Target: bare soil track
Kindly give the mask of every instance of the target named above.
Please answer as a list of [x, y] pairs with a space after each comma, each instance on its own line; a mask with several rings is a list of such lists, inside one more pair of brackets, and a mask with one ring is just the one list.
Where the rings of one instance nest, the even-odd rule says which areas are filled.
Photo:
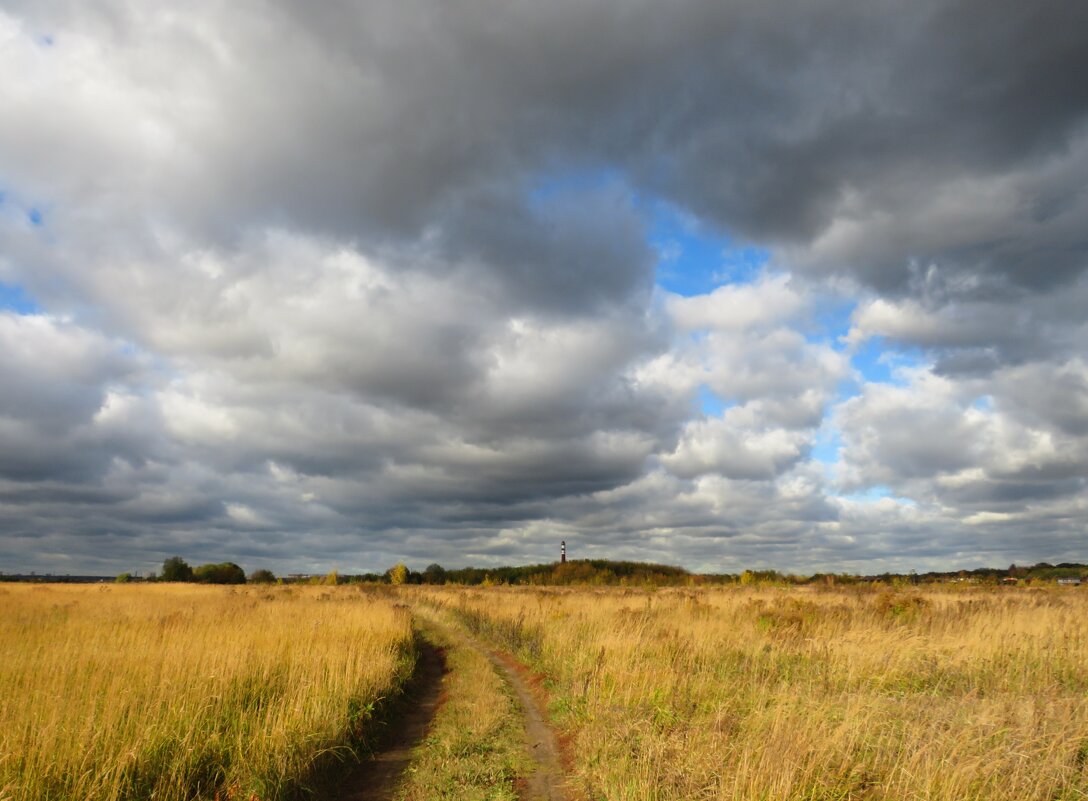
[[[392, 716], [388, 735], [370, 758], [362, 762], [349, 776], [338, 796], [338, 801], [392, 801], [399, 779], [409, 765], [414, 747], [424, 738], [442, 700], [442, 679], [446, 671], [444, 652], [425, 638], [420, 638], [421, 651], [417, 671], [398, 711]], [[555, 734], [546, 721], [527, 682], [508, 661], [468, 635], [443, 626], [444, 633], [460, 645], [480, 652], [512, 688], [521, 708], [528, 750], [535, 763], [535, 769], [518, 787], [523, 801], [567, 801], [559, 744]]]
[[447, 634], [466, 647], [474, 649], [485, 657], [513, 690], [521, 709], [528, 751], [535, 763], [535, 769], [518, 788], [522, 801], [567, 801], [568, 795], [566, 791], [560, 749], [557, 737], [545, 718], [529, 685], [515, 667], [515, 660], [495, 652], [479, 641], [459, 631], [448, 629]]
[[363, 761], [349, 774], [337, 796], [338, 801], [391, 801], [399, 779], [409, 764], [413, 749], [424, 737], [440, 705], [443, 676], [446, 672], [445, 658], [441, 649], [421, 637], [419, 659], [416, 670], [402, 700], [393, 712], [388, 731], [371, 757]]
[[481, 651], [512, 687], [522, 709], [528, 747], [537, 766], [529, 778], [522, 794], [524, 801], [567, 801], [558, 741], [555, 733], [545, 719], [529, 686], [516, 669], [495, 653], [470, 639], [471, 645]]

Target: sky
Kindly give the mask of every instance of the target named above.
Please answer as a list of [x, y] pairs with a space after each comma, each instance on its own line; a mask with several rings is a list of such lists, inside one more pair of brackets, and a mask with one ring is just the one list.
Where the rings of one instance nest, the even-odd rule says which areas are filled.
[[104, 574], [153, 571], [168, 556], [293, 572], [529, 563], [556, 560], [561, 539], [572, 557], [648, 560], [716, 573], [755, 568], [869, 573], [1088, 560], [1088, 4], [1052, 0], [785, 0], [553, 0], [397, 0], [126, 2], [119, 0], [0, 0], [0, 571]]

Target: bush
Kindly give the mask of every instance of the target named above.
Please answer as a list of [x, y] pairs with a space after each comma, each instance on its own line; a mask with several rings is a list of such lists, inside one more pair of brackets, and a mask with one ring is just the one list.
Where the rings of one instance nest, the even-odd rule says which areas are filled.
[[123, 572], [115, 577], [115, 583], [127, 583], [132, 581], [132, 575], [127, 572]]
[[193, 580], [203, 583], [218, 584], [243, 584], [247, 581], [244, 572], [240, 566], [231, 562], [201, 565], [193, 571]]
[[434, 563], [425, 568], [422, 577], [423, 583], [435, 585], [441, 585], [446, 583], [446, 571], [441, 565]]
[[162, 571], [161, 580], [169, 582], [191, 581], [193, 578], [193, 569], [182, 558], [178, 556], [168, 558], [164, 561]]
[[248, 578], [248, 582], [256, 584], [270, 584], [276, 582], [276, 577], [270, 570], [264, 569], [258, 569], [251, 573]]

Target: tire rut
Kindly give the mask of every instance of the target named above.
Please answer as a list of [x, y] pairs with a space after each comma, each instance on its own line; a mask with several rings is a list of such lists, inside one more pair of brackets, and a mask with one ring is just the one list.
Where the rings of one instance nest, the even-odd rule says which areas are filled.
[[554, 731], [544, 718], [530, 689], [518, 672], [492, 653], [486, 652], [490, 662], [499, 669], [513, 688], [523, 709], [527, 738], [531, 753], [537, 764], [537, 768], [529, 778], [526, 801], [566, 801], [565, 782], [558, 741]]
[[416, 670], [402, 700], [398, 704], [390, 718], [388, 731], [373, 754], [354, 768], [341, 786], [337, 801], [391, 801], [401, 777], [411, 760], [413, 749], [426, 736], [428, 729], [440, 706], [443, 678], [446, 672], [446, 661], [442, 649], [422, 638], [419, 644], [420, 652]]
[[505, 661], [501, 656], [470, 636], [451, 630], [451, 634], [463, 644], [482, 654], [507, 682], [514, 691], [522, 711], [522, 715], [529, 752], [536, 764], [534, 772], [529, 776], [520, 794], [523, 801], [567, 801], [566, 783], [558, 740], [554, 731], [547, 722], [529, 686], [517, 670]]
[[[443, 679], [447, 671], [443, 650], [423, 636], [420, 641], [420, 656], [416, 673], [398, 706], [403, 712], [393, 712], [387, 736], [371, 756], [355, 767], [342, 785], [335, 801], [392, 801], [402, 775], [409, 766], [415, 747], [423, 740], [441, 704]], [[521, 801], [568, 801], [558, 739], [543, 714], [530, 687], [518, 671], [483, 643], [453, 627], [430, 620], [448, 637], [460, 646], [469, 648], [483, 655], [512, 689], [520, 707], [527, 749], [536, 767], [519, 787]]]

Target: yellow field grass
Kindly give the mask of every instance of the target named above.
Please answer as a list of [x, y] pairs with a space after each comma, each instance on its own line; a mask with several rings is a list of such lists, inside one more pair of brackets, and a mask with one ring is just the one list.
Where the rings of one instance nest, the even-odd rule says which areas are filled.
[[384, 599], [372, 598], [351, 588], [221, 588], [186, 585], [47, 586], [5, 585], [0, 594], [0, 799], [15, 801], [154, 799], [165, 801], [199, 798], [282, 799], [315, 782], [365, 725], [376, 701], [398, 688], [414, 664], [410, 615]]
[[858, 799], [961, 801], [972, 799], [1020, 801], [1088, 799], [1088, 594], [1080, 590], [875, 591], [750, 588], [649, 591], [443, 588], [416, 591], [458, 612], [469, 628], [513, 650], [548, 678], [554, 718], [569, 737], [576, 778], [589, 798], [632, 801]]

